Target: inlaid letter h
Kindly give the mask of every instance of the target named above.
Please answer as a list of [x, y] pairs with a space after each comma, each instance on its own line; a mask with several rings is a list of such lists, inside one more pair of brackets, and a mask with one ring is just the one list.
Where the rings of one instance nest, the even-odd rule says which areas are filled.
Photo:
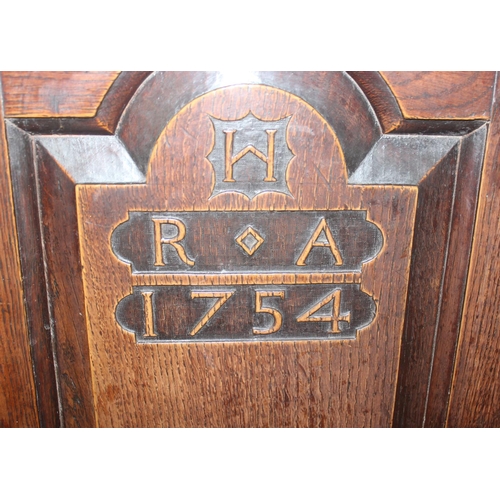
[[276, 130], [266, 130], [268, 140], [267, 147], [267, 156], [257, 149], [252, 145], [248, 145], [233, 157], [233, 147], [235, 130], [224, 130], [225, 138], [225, 175], [224, 182], [235, 182], [233, 175], [233, 167], [235, 163], [248, 153], [252, 153], [258, 158], [267, 164], [266, 178], [262, 179], [266, 182], [274, 182], [277, 180], [274, 176], [274, 161], [275, 139]]

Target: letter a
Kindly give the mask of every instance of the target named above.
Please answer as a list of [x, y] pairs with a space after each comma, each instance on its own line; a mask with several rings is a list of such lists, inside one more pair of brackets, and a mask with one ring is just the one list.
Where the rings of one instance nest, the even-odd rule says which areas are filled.
[[[343, 261], [330, 229], [326, 221], [323, 217], [298, 259], [296, 265], [300, 266], [304, 266], [307, 258], [313, 247], [329, 247], [335, 259], [335, 265], [342, 265]], [[323, 230], [327, 240], [327, 242], [317, 241]]]

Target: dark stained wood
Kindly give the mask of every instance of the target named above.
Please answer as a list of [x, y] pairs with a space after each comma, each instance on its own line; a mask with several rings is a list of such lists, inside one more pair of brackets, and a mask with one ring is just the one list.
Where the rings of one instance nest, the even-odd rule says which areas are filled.
[[[173, 343], [181, 341], [193, 343], [226, 341], [253, 342], [257, 340], [274, 341], [326, 340], [333, 341], [356, 339], [359, 330], [365, 329], [373, 320], [376, 315], [376, 306], [372, 297], [360, 289], [360, 283], [345, 283], [332, 285], [324, 283], [281, 285], [277, 288], [275, 283], [248, 286], [244, 281], [240, 284], [214, 288], [196, 289], [189, 285], [134, 287], [133, 294], [124, 297], [116, 307], [116, 320], [124, 330], [124, 335], [134, 334], [137, 343]], [[318, 304], [328, 305], [331, 314], [321, 316], [316, 314]]]
[[474, 227], [478, 193], [481, 176], [487, 129], [484, 125], [482, 128], [466, 137], [462, 140], [454, 192], [453, 211], [446, 262], [443, 272], [443, 282], [440, 303], [440, 313], [435, 335], [431, 370], [424, 426], [429, 427], [445, 427], [457, 344], [461, 321]]
[[381, 138], [349, 179], [349, 184], [359, 184], [368, 185], [372, 184], [403, 185], [419, 185], [428, 173], [440, 160], [444, 158], [451, 149], [459, 143], [459, 138], [453, 137], [415, 135], [411, 136], [399, 135], [386, 135]]
[[10, 173], [3, 115], [3, 104], [0, 98], [0, 227], [2, 231], [0, 242], [0, 320], [2, 327], [0, 338], [0, 427], [38, 427], [38, 416], [26, 317], [26, 312], [24, 307], [19, 256]]
[[[195, 98], [211, 90], [232, 84], [261, 84], [273, 86], [300, 96], [318, 111], [335, 130], [344, 151], [349, 174], [354, 171], [382, 134], [374, 112], [365, 97], [351, 78], [342, 72], [257, 72], [249, 74], [246, 81], [234, 80], [223, 72], [159, 72], [145, 82], [126, 111], [118, 130], [118, 134], [141, 170], [145, 172], [153, 148], [161, 132], [174, 115]], [[145, 113], [143, 109], [149, 109], [151, 101], [155, 103], [155, 113]], [[349, 105], [346, 107], [345, 95], [350, 95]]]
[[408, 298], [394, 422], [395, 426], [416, 427], [426, 426], [441, 427], [445, 424], [448, 398], [463, 301], [474, 221], [475, 205], [481, 170], [486, 131], [484, 127], [461, 141], [419, 184], [419, 200], [417, 212]]
[[[112, 83], [100, 102], [95, 115], [91, 117], [56, 117], [52, 116], [44, 118], [38, 116], [31, 118], [13, 118], [10, 120], [20, 128], [31, 133], [44, 134], [109, 134], [114, 133], [122, 113], [131, 98], [138, 88], [151, 72], [121, 72]], [[72, 88], [69, 82], [67, 90], [60, 88], [59, 93], [70, 93]], [[89, 92], [96, 92], [91, 86]], [[57, 94], [56, 88], [53, 93]]]
[[2, 77], [5, 100], [5, 117], [82, 117], [94, 117], [104, 96], [120, 72], [77, 72], [69, 71], [51, 72], [20, 72], [3, 72]]
[[142, 83], [152, 73], [148, 71], [142, 71], [140, 72], [121, 72], [113, 83], [99, 106], [96, 116], [96, 123], [101, 125], [103, 129], [113, 134], [125, 108], [134, 94]]
[[[205, 427], [258, 426], [262, 427], [331, 426], [391, 426], [397, 375], [417, 189], [412, 186], [347, 186], [347, 170], [339, 143], [323, 118], [301, 99], [286, 92], [261, 85], [250, 87], [242, 85], [211, 92], [187, 105], [167, 126], [158, 139], [149, 167], [147, 185], [77, 185], [77, 195], [91, 367], [93, 375], [96, 419], [98, 426], [201, 426]], [[142, 210], [164, 212], [246, 211], [347, 210], [367, 210], [367, 218], [383, 232], [384, 246], [379, 255], [362, 266], [361, 289], [377, 302], [377, 313], [372, 323], [358, 332], [354, 340], [265, 341], [259, 338], [250, 342], [137, 344], [134, 336], [119, 326], [115, 316], [118, 303], [132, 291], [131, 267], [114, 256], [110, 243], [112, 231], [129, 217], [129, 211]], [[252, 199], [231, 189], [212, 198], [213, 170], [206, 158], [213, 146], [213, 129], [209, 116], [228, 121], [241, 119], [249, 110], [271, 122], [293, 115], [288, 135], [290, 148], [295, 154], [287, 175], [291, 196], [277, 192], [265, 191]], [[224, 328], [233, 332], [238, 326], [239, 315], [225, 315]], [[147, 275], [150, 291], [157, 276]]]
[[442, 284], [442, 271], [445, 264], [449, 234], [448, 230], [451, 216], [458, 150], [457, 145], [426, 177], [420, 184], [413, 245], [413, 249], [401, 355], [394, 420], [394, 426], [422, 427], [428, 383], [428, 376], [432, 362], [432, 349], [436, 326], [439, 316], [440, 296]]
[[[299, 96], [320, 113], [333, 128], [342, 148], [345, 158], [348, 175], [355, 170], [381, 135], [381, 129], [375, 114], [353, 80], [344, 72], [261, 72], [261, 83], [273, 86]], [[349, 101], [344, 100], [349, 95]]]
[[484, 169], [480, 188], [477, 215], [461, 330], [447, 424], [451, 427], [500, 427], [500, 393], [499, 389], [500, 355], [499, 331], [500, 319], [500, 291], [498, 286], [500, 277], [500, 269], [498, 258], [500, 254], [500, 198], [498, 194], [500, 183], [500, 90], [497, 83], [495, 99], [492, 111]]
[[[388, 80], [383, 78], [379, 72], [360, 72], [348, 72], [367, 96], [379, 120], [384, 133], [411, 134], [425, 134], [464, 135], [473, 131], [482, 126], [485, 122], [481, 113], [474, 119], [464, 118], [469, 111], [470, 102], [455, 102], [455, 114], [461, 119], [444, 119], [439, 116], [426, 119], [412, 119], [405, 116], [402, 111], [400, 104], [400, 96], [393, 93], [394, 89], [389, 86]], [[422, 100], [420, 106], [435, 109], [435, 101], [441, 99], [433, 95], [425, 95], [415, 89], [405, 89], [410, 93], [406, 97], [409, 101], [413, 98]], [[482, 90], [488, 94], [491, 102], [491, 96], [488, 92], [490, 82], [487, 78], [484, 84], [487, 88]], [[404, 73], [409, 83], [413, 84], [412, 76], [414, 72]], [[433, 80], [439, 79], [441, 74], [437, 72]], [[449, 95], [443, 91], [446, 96]]]
[[57, 389], [54, 364], [54, 358], [44, 270], [44, 265], [37, 195], [37, 182], [32, 152], [33, 146], [30, 136], [10, 123], [7, 123], [10, 161], [12, 166], [12, 177], [17, 226], [19, 237], [19, 246], [29, 334], [31, 342], [40, 423], [41, 427], [60, 427]]
[[397, 99], [400, 108], [404, 117], [410, 119], [451, 119], [455, 120], [482, 119], [488, 119], [490, 115], [490, 109], [493, 91], [495, 72], [412, 72], [390, 72], [384, 71], [380, 73], [388, 83]]
[[376, 112], [378, 119], [385, 134], [399, 128], [404, 120], [399, 104], [391, 89], [383, 78], [379, 72], [351, 71], [349, 74], [361, 88]]
[[[71, 115], [54, 115], [57, 104], [80, 92], [82, 79], [60, 80], [36, 96], [39, 74], [7, 77], [15, 106], [35, 109], [35, 114], [10, 116], [7, 124], [29, 338], [30, 339], [40, 426], [448, 426], [499, 425], [496, 383], [491, 383], [491, 375], [500, 372], [496, 339], [497, 304], [494, 295], [498, 272], [491, 263], [498, 249], [491, 232], [499, 229], [493, 146], [500, 133], [498, 124], [489, 132], [489, 161], [468, 289], [465, 292], [486, 129], [492, 99], [492, 72], [248, 72], [246, 78], [223, 72], [121, 72], [105, 92], [98, 77]], [[113, 231], [138, 211], [147, 210], [166, 215], [188, 211], [194, 221], [199, 211], [240, 215], [269, 211], [362, 210], [383, 231], [383, 251], [359, 270], [301, 269], [278, 275], [275, 268], [169, 273], [161, 267], [133, 270], [113, 249]], [[286, 120], [293, 115], [301, 127], [291, 129], [287, 183], [268, 193], [267, 185], [250, 177], [243, 191], [226, 192], [220, 178], [226, 155], [217, 134], [225, 133], [227, 120], [244, 121], [244, 111], [256, 107], [259, 119]], [[311, 302], [327, 297], [331, 285], [344, 292], [358, 286], [377, 305], [373, 322], [343, 340], [322, 337], [300, 341], [270, 330], [283, 319], [281, 326], [307, 335], [308, 326], [321, 329], [326, 323], [308, 324]], [[182, 319], [167, 306], [164, 313], [157, 307], [172, 294], [185, 294], [181, 300], [194, 335], [209, 335], [213, 341], [232, 338], [233, 342], [172, 342], [164, 334], [174, 324], [184, 328]], [[264, 144], [253, 143], [241, 158], [234, 156], [236, 180], [243, 171], [235, 161], [252, 168], [267, 159]], [[265, 229], [264, 240], [268, 244], [271, 232], [279, 238], [292, 238], [301, 225]], [[331, 307], [341, 303], [333, 329], [347, 324], [345, 299], [331, 297]], [[225, 237], [207, 236], [201, 227], [197, 239], [210, 238], [205, 250], [217, 253]], [[143, 257], [153, 249], [144, 247], [144, 234], [127, 236], [132, 249], [136, 245]], [[24, 99], [15, 84], [33, 79]], [[245, 146], [236, 132], [233, 155]], [[265, 138], [270, 121], [255, 125]], [[61, 419], [58, 415], [56, 376], [59, 385]], [[476, 324], [485, 324], [486, 334], [476, 333]], [[253, 258], [257, 262], [266, 246], [259, 247]], [[486, 271], [487, 286], [476, 281]], [[313, 295], [319, 285], [326, 297]], [[231, 245], [247, 225], [236, 230]], [[235, 295], [222, 304], [224, 292]], [[254, 86], [253, 102], [246, 93]], [[244, 300], [240, 290], [252, 291]], [[455, 369], [452, 398], [449, 393]]]
[[441, 135], [449, 135], [462, 136], [472, 132], [483, 126], [486, 122], [483, 120], [422, 120], [404, 119], [393, 133], [402, 134], [418, 134]]
[[[361, 272], [362, 263], [376, 257], [383, 245], [382, 233], [377, 226], [366, 220], [366, 211], [336, 211], [280, 212], [264, 213], [257, 211], [248, 211], [241, 213], [129, 212], [129, 220], [118, 226], [111, 236], [111, 246], [116, 256], [125, 263], [132, 263], [133, 273], [146, 273], [167, 274], [173, 271], [192, 274], [212, 274], [212, 278], [229, 273], [236, 275], [260, 270], [264, 264], [266, 273], [324, 272], [326, 267], [330, 272], [343, 273]], [[333, 253], [331, 247], [317, 248], [312, 252], [311, 246], [314, 232], [323, 222], [330, 233], [335, 248]], [[156, 245], [162, 237], [161, 231], [178, 230], [180, 226], [186, 235], [178, 243], [185, 255], [181, 258], [172, 244], [161, 244], [159, 252]], [[241, 236], [248, 233], [248, 227], [253, 231], [253, 239], [261, 237], [261, 246], [257, 247], [258, 254], [253, 257]], [[309, 241], [309, 248], [304, 263], [297, 267], [299, 256], [297, 252], [308, 247]], [[164, 241], [175, 241], [168, 238]]]
[[89, 367], [88, 342], [86, 333], [85, 306], [81, 276], [82, 269], [78, 239], [78, 226], [75, 199], [75, 183], [38, 143], [36, 149], [36, 158], [40, 196], [40, 206], [49, 298], [49, 303], [56, 355], [62, 409], [61, 424], [67, 427], [95, 427], [93, 407], [92, 382]]
[[37, 140], [59, 165], [64, 165], [64, 170], [74, 183], [93, 183], [97, 184], [106, 183], [145, 183], [145, 175], [137, 167], [124, 146], [116, 136], [102, 135], [97, 136], [87, 135], [68, 136], [60, 135], [39, 136]]

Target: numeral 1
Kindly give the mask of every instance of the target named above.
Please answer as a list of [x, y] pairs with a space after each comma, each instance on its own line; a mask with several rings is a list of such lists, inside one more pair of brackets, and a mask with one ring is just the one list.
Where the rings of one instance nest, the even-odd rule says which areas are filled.
[[144, 303], [145, 325], [145, 332], [144, 337], [156, 337], [157, 335], [154, 330], [154, 316], [153, 311], [152, 298], [153, 292], [149, 291], [150, 292], [142, 292]]

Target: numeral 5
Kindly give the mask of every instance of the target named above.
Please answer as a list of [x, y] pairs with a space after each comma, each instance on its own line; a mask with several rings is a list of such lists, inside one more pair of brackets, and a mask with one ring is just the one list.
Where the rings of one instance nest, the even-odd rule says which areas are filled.
[[270, 328], [264, 329], [257, 328], [253, 328], [253, 333], [263, 335], [275, 333], [277, 331], [281, 328], [283, 319], [281, 313], [277, 310], [273, 308], [269, 307], [263, 307], [262, 302], [263, 298], [268, 297], [279, 297], [284, 300], [285, 296], [285, 291], [268, 291], [256, 290], [255, 311], [257, 313], [266, 313], [271, 314], [274, 318], [274, 324]]

